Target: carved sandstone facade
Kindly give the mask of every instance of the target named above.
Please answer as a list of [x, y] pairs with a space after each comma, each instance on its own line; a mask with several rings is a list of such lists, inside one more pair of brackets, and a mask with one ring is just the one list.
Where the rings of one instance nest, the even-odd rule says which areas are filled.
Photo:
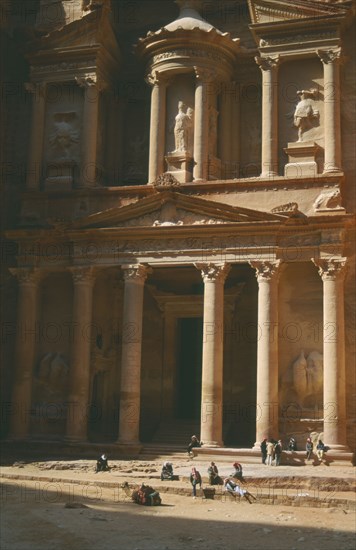
[[353, 28], [355, 16], [353, 2], [295, 2], [219, 0], [219, 10], [212, 3], [195, 0], [124, 2], [117, 0], [41, 0], [25, 27], [10, 13], [5, 23], [8, 46], [16, 68], [8, 67], [7, 115], [8, 129], [5, 224], [3, 401], [7, 404], [2, 430], [9, 439], [54, 438], [74, 442], [107, 441], [121, 448], [139, 449], [142, 443], [164, 439], [165, 427], [200, 433], [206, 447], [254, 447], [264, 436], [303, 439], [311, 432], [324, 433], [325, 443], [340, 454], [354, 448], [355, 341], [354, 150], [353, 103], [356, 91]]

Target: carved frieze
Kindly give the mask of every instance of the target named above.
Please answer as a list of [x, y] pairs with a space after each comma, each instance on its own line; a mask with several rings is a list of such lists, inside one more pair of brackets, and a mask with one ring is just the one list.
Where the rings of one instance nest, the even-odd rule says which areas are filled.
[[341, 193], [339, 188], [327, 190], [321, 192], [315, 200], [313, 205], [314, 211], [334, 210], [338, 210], [342, 209], [343, 211]]

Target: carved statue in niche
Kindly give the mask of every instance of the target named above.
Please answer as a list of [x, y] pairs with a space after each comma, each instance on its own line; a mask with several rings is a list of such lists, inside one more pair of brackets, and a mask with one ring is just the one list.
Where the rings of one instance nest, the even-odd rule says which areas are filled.
[[178, 152], [187, 153], [187, 152], [192, 154], [193, 144], [193, 134], [194, 124], [193, 109], [187, 107], [182, 101], [178, 101], [178, 113], [175, 118], [174, 134], [175, 138], [175, 148], [174, 153]]
[[75, 128], [76, 116], [76, 112], [68, 112], [64, 113], [58, 113], [54, 114], [54, 127], [49, 140], [50, 146], [52, 147], [53, 153], [57, 159], [63, 159], [67, 160], [72, 158], [74, 154], [73, 151], [73, 146], [79, 142], [79, 133]]
[[303, 136], [305, 132], [313, 127], [316, 120], [319, 116], [319, 111], [314, 108], [314, 100], [317, 93], [317, 89], [313, 89], [309, 90], [305, 90], [297, 91], [297, 94], [300, 98], [300, 100], [296, 106], [294, 114], [294, 125], [298, 130], [298, 142], [303, 141]]
[[36, 399], [37, 403], [42, 402], [60, 402], [65, 401], [67, 394], [67, 390], [69, 366], [66, 360], [62, 354], [58, 352], [53, 353], [48, 353], [39, 361], [38, 372], [36, 379]]
[[322, 354], [315, 350], [306, 355], [302, 349], [297, 359], [293, 362], [287, 371], [282, 382], [285, 396], [285, 400], [297, 401], [297, 403], [307, 409], [312, 408], [316, 405], [322, 403], [323, 381], [323, 358]]
[[217, 151], [217, 128], [218, 112], [213, 106], [209, 106], [209, 153], [212, 157], [216, 157]]

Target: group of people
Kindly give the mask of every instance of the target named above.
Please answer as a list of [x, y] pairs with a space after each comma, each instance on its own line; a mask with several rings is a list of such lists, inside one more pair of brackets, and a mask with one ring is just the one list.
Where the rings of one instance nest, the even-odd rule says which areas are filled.
[[[219, 474], [218, 468], [214, 462], [211, 462], [208, 468], [208, 477], [210, 485], [223, 485], [226, 491], [235, 497], [242, 496], [250, 503], [254, 500], [257, 498], [246, 489], [241, 487], [238, 481], [244, 483], [243, 470], [242, 465], [238, 462], [233, 463], [234, 472], [223, 480]], [[202, 478], [200, 472], [193, 466], [190, 476], [190, 482], [192, 486], [192, 494], [193, 498], [196, 498], [197, 490], [197, 485], [201, 490], [202, 482]]]
[[272, 465], [274, 460], [276, 466], [280, 466], [283, 447], [282, 440], [275, 441], [271, 437], [269, 440], [266, 436], [261, 443], [260, 446], [262, 459], [262, 463], [268, 465]]
[[[260, 445], [262, 461], [263, 464], [272, 465], [274, 460], [276, 466], [280, 465], [283, 447], [282, 439], [277, 441], [271, 438], [265, 437]], [[315, 448], [317, 457], [321, 462], [324, 456], [325, 448], [324, 442], [320, 438]], [[306, 459], [311, 461], [314, 450], [314, 444], [309, 436], [306, 441]], [[293, 452], [298, 450], [296, 440], [292, 435], [288, 442], [287, 450]]]

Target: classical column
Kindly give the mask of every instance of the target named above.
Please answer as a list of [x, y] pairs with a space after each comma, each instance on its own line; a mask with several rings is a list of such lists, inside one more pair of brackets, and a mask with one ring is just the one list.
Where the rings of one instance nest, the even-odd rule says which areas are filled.
[[279, 57], [269, 57], [265, 58], [261, 57], [255, 57], [256, 62], [259, 66], [262, 72], [262, 149], [261, 162], [262, 168], [261, 177], [271, 177], [278, 176], [278, 85], [277, 76]]
[[222, 91], [220, 97], [220, 119], [221, 123], [220, 126], [219, 147], [220, 157], [222, 164], [222, 173], [223, 179], [229, 179], [230, 176], [231, 150], [232, 122], [232, 112], [231, 105], [232, 101], [231, 92], [231, 82], [222, 82]]
[[230, 165], [230, 178], [240, 178], [240, 90], [238, 82], [231, 82], [231, 142]]
[[323, 386], [324, 430], [324, 443], [330, 446], [332, 450], [347, 450], [346, 443], [346, 415], [345, 392], [346, 388], [345, 369], [345, 337], [344, 314], [344, 280], [346, 269], [346, 258], [330, 259], [323, 259], [313, 260], [323, 281], [323, 354], [324, 374]]
[[140, 264], [132, 265], [122, 266], [125, 283], [124, 289], [122, 354], [121, 365], [120, 405], [119, 428], [119, 438], [118, 443], [127, 444], [135, 444], [139, 443], [140, 412], [140, 389], [141, 367], [142, 329], [142, 323], [144, 288], [144, 284], [150, 269]]
[[156, 70], [151, 74], [146, 77], [148, 82], [152, 87], [151, 98], [150, 138], [149, 153], [149, 175], [148, 179], [149, 183], [153, 183], [159, 175], [163, 174], [165, 170], [164, 164], [165, 142], [166, 99], [166, 90], [167, 82]]
[[323, 63], [324, 71], [324, 164], [324, 173], [337, 172], [341, 170], [341, 144], [340, 121], [340, 76], [339, 69], [341, 48], [327, 51], [318, 50], [318, 55]]
[[70, 359], [69, 382], [69, 393], [67, 415], [67, 424], [66, 433], [67, 439], [75, 441], [87, 441], [87, 429], [89, 405], [90, 381], [90, 362], [91, 340], [92, 312], [92, 304], [94, 276], [92, 267], [74, 267], [70, 269], [72, 274], [74, 286], [73, 307], [73, 316], [72, 318], [73, 326]]
[[208, 84], [210, 78], [210, 73], [195, 67], [196, 80], [195, 93], [194, 137], [194, 164], [193, 175], [194, 181], [198, 181], [207, 180], [208, 176], [208, 131], [209, 119]]
[[97, 162], [98, 136], [99, 106], [101, 87], [97, 81], [96, 75], [76, 78], [78, 85], [84, 88], [84, 100], [82, 136], [82, 157], [81, 170], [80, 187], [89, 188], [96, 186], [98, 177], [99, 169]]
[[15, 357], [15, 370], [13, 386], [10, 432], [10, 438], [22, 440], [27, 438], [29, 434], [30, 424], [30, 415], [32, 396], [33, 374], [36, 350], [36, 346], [39, 337], [38, 312], [38, 295], [39, 283], [41, 279], [41, 273], [39, 269], [33, 268], [11, 268], [10, 271], [18, 280], [17, 319], [17, 327]]
[[251, 261], [250, 265], [256, 270], [256, 275], [259, 287], [258, 298], [258, 327], [257, 366], [256, 427], [256, 446], [260, 443], [264, 437], [278, 438], [279, 431], [278, 382], [278, 284], [280, 260], [274, 261]]
[[200, 270], [204, 281], [204, 302], [203, 335], [202, 380], [201, 411], [201, 428], [200, 437], [205, 446], [223, 446], [222, 434], [223, 412], [223, 349], [224, 329], [223, 325], [224, 317], [224, 282], [230, 270], [230, 266], [226, 264], [207, 264], [194, 264]]
[[27, 91], [33, 93], [32, 113], [31, 132], [29, 145], [29, 149], [27, 169], [26, 186], [28, 190], [39, 190], [42, 167], [43, 150], [44, 130], [45, 118], [46, 96], [46, 83], [26, 83], [25, 86]]

